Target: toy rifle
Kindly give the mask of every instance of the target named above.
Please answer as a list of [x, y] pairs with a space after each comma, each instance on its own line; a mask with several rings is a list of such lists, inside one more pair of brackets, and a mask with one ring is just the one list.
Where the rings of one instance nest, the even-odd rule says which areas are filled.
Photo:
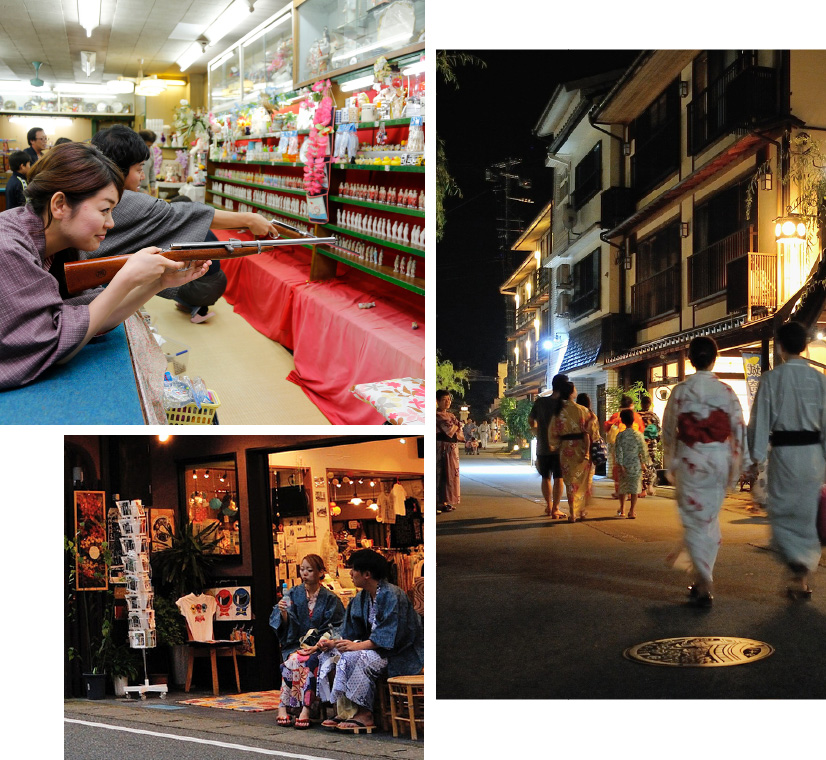
[[[202, 260], [218, 260], [231, 259], [260, 253], [271, 248], [294, 245], [336, 244], [335, 237], [315, 237], [296, 228], [278, 221], [277, 224], [298, 233], [301, 237], [266, 240], [243, 241], [236, 239], [220, 242], [173, 243], [169, 249], [161, 250], [158, 254], [172, 261], [187, 262]], [[72, 295], [110, 282], [132, 254], [129, 254], [64, 263], [65, 284], [67, 293]]]

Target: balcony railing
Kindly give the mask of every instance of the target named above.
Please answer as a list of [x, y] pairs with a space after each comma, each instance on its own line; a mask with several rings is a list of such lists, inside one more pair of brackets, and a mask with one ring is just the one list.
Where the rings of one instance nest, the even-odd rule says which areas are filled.
[[724, 74], [695, 96], [687, 108], [688, 118], [688, 150], [691, 155], [695, 155], [721, 136], [739, 127], [744, 128], [763, 119], [779, 114], [779, 104], [777, 86], [777, 74], [776, 69], [756, 66], [756, 58], [752, 53], [740, 57], [725, 70]]
[[634, 322], [640, 323], [677, 311], [681, 303], [680, 290], [680, 265], [677, 264], [643, 281], [636, 284], [632, 287], [632, 310]]
[[689, 289], [688, 298], [690, 304], [725, 291], [727, 282], [726, 267], [732, 261], [746, 254], [750, 246], [750, 235], [748, 230], [741, 230], [729, 236], [696, 253], [688, 258], [688, 269]]
[[750, 252], [745, 255], [729, 263], [727, 267], [727, 309], [729, 313], [746, 310], [748, 321], [766, 316], [774, 312], [777, 307], [777, 254]]

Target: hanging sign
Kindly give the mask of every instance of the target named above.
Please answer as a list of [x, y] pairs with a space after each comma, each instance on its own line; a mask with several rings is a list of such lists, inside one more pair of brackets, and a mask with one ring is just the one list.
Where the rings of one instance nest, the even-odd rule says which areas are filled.
[[748, 409], [750, 413], [760, 379], [761, 373], [760, 354], [748, 353], [744, 352], [742, 353], [747, 393], [747, 399]]

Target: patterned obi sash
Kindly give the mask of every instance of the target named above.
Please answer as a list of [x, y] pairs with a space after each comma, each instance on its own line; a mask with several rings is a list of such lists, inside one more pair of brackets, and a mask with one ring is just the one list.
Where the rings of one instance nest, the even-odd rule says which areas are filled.
[[729, 416], [721, 410], [715, 410], [705, 419], [699, 421], [693, 413], [683, 413], [678, 416], [677, 439], [691, 447], [696, 443], [725, 442], [731, 434], [731, 426]]

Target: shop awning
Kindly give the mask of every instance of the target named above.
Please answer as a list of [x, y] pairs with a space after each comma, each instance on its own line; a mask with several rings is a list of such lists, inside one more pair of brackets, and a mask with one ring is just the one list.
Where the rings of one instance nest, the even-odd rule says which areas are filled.
[[594, 365], [599, 355], [602, 345], [602, 339], [601, 326], [597, 324], [596, 328], [591, 328], [576, 334], [570, 334], [569, 340], [562, 363], [559, 369], [559, 373], [566, 373], [573, 370]]

